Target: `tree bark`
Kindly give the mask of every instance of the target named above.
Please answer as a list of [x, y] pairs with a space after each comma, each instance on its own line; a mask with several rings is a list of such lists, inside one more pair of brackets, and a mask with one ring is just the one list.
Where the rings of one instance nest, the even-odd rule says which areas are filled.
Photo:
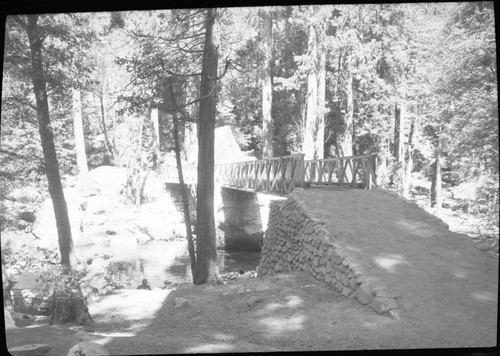
[[70, 225], [66, 203], [62, 187], [58, 161], [55, 148], [53, 132], [51, 127], [46, 88], [46, 84], [43, 66], [42, 51], [42, 43], [37, 22], [38, 20], [38, 15], [28, 15], [27, 28], [27, 32], [30, 48], [30, 52], [32, 68], [32, 80], [33, 84], [37, 110], [37, 116], [39, 127], [39, 132], [41, 139], [48, 182], [49, 191], [53, 204], [58, 234], [58, 239], [61, 256], [61, 264], [70, 267], [75, 264], [76, 260]]
[[326, 110], [325, 106], [326, 84], [326, 56], [325, 49], [321, 48], [319, 67], [318, 80], [318, 110], [316, 140], [315, 156], [319, 159], [324, 159], [325, 132], [325, 116]]
[[404, 105], [396, 103], [395, 106], [395, 117], [394, 140], [394, 145], [393, 154], [395, 158], [396, 162], [402, 162], [404, 159]]
[[273, 130], [272, 107], [272, 68], [273, 64], [272, 51], [272, 12], [271, 7], [263, 7], [261, 10], [261, 14], [263, 21], [263, 39], [262, 37], [263, 44], [264, 60], [263, 71], [262, 94], [262, 133], [263, 137], [262, 150], [263, 151], [262, 158], [265, 159], [273, 157]]
[[[99, 85], [99, 97], [101, 116], [101, 123], [106, 146], [111, 156], [111, 165], [120, 165], [119, 156], [116, 150], [116, 147], [113, 140], [111, 143], [107, 129], [106, 122], [105, 108], [104, 95], [102, 85]], [[115, 132], [115, 121], [113, 118], [113, 132]]]
[[403, 179], [403, 195], [406, 199], [410, 197], [410, 189], [411, 175], [413, 167], [413, 138], [415, 130], [416, 123], [416, 119], [411, 121], [408, 142], [407, 162], [405, 166], [405, 171]]
[[353, 137], [354, 133], [353, 126], [353, 117], [354, 113], [353, 98], [353, 74], [349, 71], [346, 90], [347, 99], [346, 100], [347, 107], [346, 108], [346, 112], [344, 118], [344, 125], [345, 129], [344, 133], [343, 150], [343, 156], [352, 156], [353, 148]]
[[[77, 161], [78, 181], [78, 188], [83, 197], [91, 194], [91, 192], [95, 191], [95, 187], [92, 183], [88, 169], [83, 128], [82, 94], [80, 89], [73, 88], [72, 91], [73, 126], [74, 132], [75, 149]], [[74, 235], [73, 238], [77, 238]]]
[[161, 156], [160, 149], [160, 134], [159, 117], [159, 113], [157, 108], [152, 108], [150, 114], [151, 122], [151, 126], [152, 136], [151, 134], [153, 148], [154, 152], [153, 159], [153, 169], [157, 168]]
[[210, 282], [219, 279], [218, 271], [214, 211], [214, 143], [215, 115], [217, 96], [217, 74], [219, 43], [218, 19], [219, 15], [219, 10], [215, 8], [208, 8], [206, 22], [206, 30], [200, 90], [200, 101], [198, 131], [198, 145], [197, 214], [197, 259], [194, 280], [195, 285]]
[[436, 158], [435, 158], [433, 174], [431, 186], [431, 207], [435, 207], [439, 211], [442, 207], [442, 189], [441, 178], [441, 174], [442, 146], [441, 137], [438, 137], [437, 142], [435, 153]]
[[[184, 220], [188, 245], [188, 250], [190, 261], [192, 275], [194, 280], [196, 269], [196, 257], [191, 226], [191, 221], [189, 207], [189, 199], [184, 180], [181, 157], [181, 150], [179, 136], [179, 127], [176, 112], [172, 114], [173, 121], [173, 134], [174, 138], [176, 162], [180, 187], [181, 193]], [[173, 87], [172, 78], [169, 81], [169, 88], [172, 106], [177, 107], [175, 95]]]
[[306, 117], [305, 124], [304, 144], [303, 147], [304, 159], [309, 160], [315, 158], [315, 134], [317, 127], [317, 111], [318, 97], [317, 93], [318, 87], [318, 83], [316, 66], [317, 50], [315, 31], [313, 25], [309, 25], [309, 34], [308, 45], [310, 66], [307, 79]]
[[75, 142], [75, 147], [77, 162], [77, 166], [78, 174], [82, 176], [88, 173], [88, 169], [85, 146], [83, 127], [82, 109], [81, 92], [79, 89], [72, 89], [73, 111], [73, 123]]
[[54, 291], [53, 298], [53, 307], [50, 325], [61, 323], [70, 323], [74, 322], [78, 325], [88, 326], [92, 324], [93, 320], [90, 314], [81, 290], [78, 288], [65, 288], [64, 291]]

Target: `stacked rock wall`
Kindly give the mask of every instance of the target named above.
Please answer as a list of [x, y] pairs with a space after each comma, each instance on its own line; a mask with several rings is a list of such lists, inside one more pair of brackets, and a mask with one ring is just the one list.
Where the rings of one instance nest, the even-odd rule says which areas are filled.
[[386, 313], [395, 318], [399, 318], [399, 310], [396, 296], [381, 283], [375, 283], [366, 276], [360, 265], [350, 259], [347, 253], [339, 246], [335, 244], [334, 238], [325, 227], [324, 222], [319, 218], [314, 216], [304, 203], [300, 199], [297, 194], [292, 193], [285, 202], [272, 202], [270, 208], [268, 227], [265, 238], [258, 270], [259, 277], [281, 271], [302, 270], [309, 272], [318, 280], [331, 283], [338, 292], [345, 296], [353, 297], [362, 304], [367, 304], [377, 312], [381, 314]]

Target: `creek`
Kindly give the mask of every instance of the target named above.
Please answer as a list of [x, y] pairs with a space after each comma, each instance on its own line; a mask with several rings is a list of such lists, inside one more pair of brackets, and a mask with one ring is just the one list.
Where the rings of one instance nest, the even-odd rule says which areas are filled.
[[[127, 273], [130, 278], [130, 288], [134, 288], [141, 284], [142, 279], [147, 279], [151, 288], [159, 287], [161, 288], [165, 286], [164, 282], [179, 283], [192, 282], [192, 277], [186, 240], [174, 240], [172, 241], [152, 241], [142, 244], [125, 244], [118, 241], [107, 244], [97, 244], [77, 247], [77, 253], [78, 257], [95, 259], [107, 255], [112, 261], [125, 261], [130, 262]], [[259, 263], [260, 252], [250, 251], [234, 251], [218, 250], [219, 273], [255, 270]]]

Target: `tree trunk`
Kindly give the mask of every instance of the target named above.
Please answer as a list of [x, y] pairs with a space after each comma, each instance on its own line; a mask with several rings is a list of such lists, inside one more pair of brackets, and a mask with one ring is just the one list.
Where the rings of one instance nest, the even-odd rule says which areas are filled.
[[77, 162], [77, 168], [79, 176], [83, 176], [88, 173], [88, 169], [85, 146], [83, 127], [82, 109], [81, 92], [79, 89], [72, 89], [73, 109], [73, 123], [75, 142], [75, 147]]
[[316, 158], [320, 159], [324, 159], [325, 132], [325, 118], [326, 110], [325, 106], [326, 84], [326, 55], [325, 50], [323, 47], [321, 50], [319, 66], [318, 83], [318, 113], [317, 122], [316, 143], [315, 154]]
[[[184, 181], [181, 157], [181, 150], [179, 136], [179, 127], [176, 113], [172, 115], [173, 121], [173, 134], [174, 138], [176, 162], [180, 187], [181, 193], [184, 220], [188, 245], [188, 250], [190, 259], [191, 271], [194, 280], [196, 269], [196, 258], [192, 232], [191, 227], [191, 221], [189, 207], [189, 199]], [[175, 95], [173, 88], [172, 78], [169, 81], [169, 88], [172, 106], [177, 107]]]
[[198, 156], [197, 199], [197, 248], [196, 269], [194, 279], [195, 284], [207, 283], [219, 279], [218, 271], [215, 227], [214, 204], [214, 137], [217, 94], [217, 71], [219, 46], [218, 9], [210, 7], [207, 12], [205, 41], [200, 88], [200, 101], [198, 131]]
[[135, 168], [136, 175], [136, 179], [135, 202], [136, 206], [140, 206], [142, 204], [144, 183], [145, 183], [145, 178], [142, 177], [143, 159], [142, 155], [143, 149], [143, 135], [144, 131], [142, 117], [137, 119], [138, 131], [138, 145], [137, 158], [136, 162], [137, 166]]
[[305, 124], [304, 145], [303, 147], [304, 159], [309, 160], [315, 158], [315, 134], [317, 126], [317, 114], [318, 94], [317, 96], [318, 84], [316, 66], [316, 60], [317, 56], [315, 31], [313, 25], [309, 25], [309, 32], [308, 48], [309, 52], [309, 63], [310, 65], [307, 80], [306, 116]]
[[62, 323], [75, 323], [79, 325], [89, 326], [94, 322], [90, 314], [81, 290], [78, 288], [65, 288], [65, 291], [54, 291], [53, 295], [52, 314], [50, 322], [50, 325]]
[[38, 19], [38, 15], [28, 15], [27, 28], [32, 68], [32, 80], [33, 84], [37, 110], [37, 116], [44, 157], [45, 167], [48, 183], [49, 191], [53, 204], [58, 234], [58, 239], [61, 256], [61, 264], [67, 266], [71, 266], [75, 264], [75, 254], [66, 202], [63, 192], [54, 142], [54, 137], [50, 123], [50, 119], [42, 57], [42, 44], [37, 23]]
[[353, 152], [353, 133], [354, 135], [353, 126], [353, 117], [354, 113], [353, 98], [353, 76], [351, 72], [349, 72], [346, 90], [347, 99], [347, 103], [346, 112], [344, 118], [344, 125], [345, 129], [344, 133], [343, 152], [343, 156], [352, 156]]
[[262, 150], [263, 151], [262, 158], [265, 159], [273, 157], [273, 130], [272, 107], [272, 66], [273, 62], [272, 53], [272, 14], [271, 7], [263, 7], [261, 10], [261, 14], [263, 21], [263, 39], [262, 37], [263, 44], [264, 60], [263, 71], [262, 94], [262, 133], [263, 137]]
[[442, 206], [442, 195], [441, 172], [441, 165], [442, 155], [441, 151], [442, 147], [441, 139], [439, 136], [437, 140], [437, 145], [435, 153], [436, 157], [433, 165], [434, 167], [432, 180], [431, 187], [431, 207], [435, 207], [438, 210], [440, 210]]
[[[81, 90], [73, 88], [72, 93], [73, 124], [74, 131], [75, 149], [77, 161], [78, 181], [78, 188], [82, 196], [87, 196], [91, 194], [95, 191], [95, 187], [92, 183], [88, 169], [83, 128], [83, 123], [82, 97]], [[74, 235], [73, 238], [77, 238]]]
[[410, 198], [410, 188], [411, 176], [413, 164], [413, 138], [415, 130], [415, 119], [411, 121], [408, 143], [407, 162], [405, 166], [405, 171], [403, 179], [403, 196], [406, 198]]
[[396, 162], [402, 162], [404, 159], [404, 109], [403, 105], [399, 105], [396, 102], [395, 107], [395, 116], [394, 139], [394, 146], [393, 153]]
[[159, 113], [157, 108], [153, 108], [150, 113], [151, 123], [151, 135], [153, 150], [153, 169], [156, 170], [161, 156], [160, 149], [160, 134], [159, 117]]
[[[101, 115], [101, 123], [106, 146], [111, 156], [111, 164], [116, 165], [120, 165], [118, 153], [116, 151], [116, 146], [111, 141], [107, 130], [106, 121], [105, 109], [104, 96], [102, 85], [100, 85], [99, 90], [100, 90], [99, 94], [99, 98]], [[113, 132], [115, 132], [115, 121], [113, 118]]]

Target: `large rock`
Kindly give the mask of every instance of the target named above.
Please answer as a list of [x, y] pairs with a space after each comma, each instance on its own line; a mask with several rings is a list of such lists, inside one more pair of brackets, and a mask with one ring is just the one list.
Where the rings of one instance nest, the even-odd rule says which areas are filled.
[[15, 201], [22, 203], [30, 203], [40, 201], [41, 197], [40, 193], [34, 188], [26, 187], [22, 188], [17, 188], [12, 191], [9, 195], [10, 198]]
[[16, 327], [14, 320], [11, 315], [9, 311], [4, 307], [4, 314], [5, 330], [17, 328]]
[[141, 183], [142, 181], [141, 191], [142, 203], [148, 203], [161, 201], [165, 201], [169, 199], [169, 195], [165, 188], [165, 184], [161, 177], [157, 173], [150, 171], [141, 173]]
[[126, 170], [125, 168], [109, 166], [102, 166], [94, 169], [89, 172], [90, 177], [95, 184], [99, 190], [101, 195], [107, 195], [116, 197], [120, 195], [121, 190], [122, 190], [126, 183]]
[[[254, 157], [248, 156], [243, 153], [234, 135], [230, 126], [223, 126], [215, 129], [214, 155], [215, 163], [217, 164], [237, 162], [247, 161], [257, 159]], [[196, 130], [190, 131], [186, 129], [186, 137], [185, 142], [187, 162], [191, 165], [196, 165], [198, 152], [197, 135]]]
[[82, 205], [83, 210], [85, 211], [84, 218], [94, 215], [100, 215], [113, 212], [113, 210], [117, 207], [118, 203], [116, 200], [106, 196], [96, 195], [98, 196], [93, 196], [86, 198]]
[[83, 355], [88, 356], [92, 356], [109, 355], [109, 353], [102, 345], [88, 341], [84, 341], [77, 344], [70, 348], [68, 352], [67, 356], [81, 356]]
[[172, 202], [165, 201], [163, 202], [156, 202], [144, 204], [140, 207], [139, 213], [137, 214], [136, 223], [138, 229], [152, 238], [156, 240], [170, 240], [175, 234], [184, 234], [185, 231], [182, 214], [178, 212]]
[[[58, 247], [58, 236], [55, 217], [52, 201], [49, 197], [42, 203], [33, 226], [33, 233], [41, 240], [36, 240], [39, 247]], [[64, 192], [67, 205], [73, 240], [76, 241], [80, 238], [81, 233], [80, 228], [81, 228], [82, 216], [80, 208], [80, 204], [77, 193], [69, 189], [65, 189]]]
[[18, 215], [19, 219], [26, 221], [30, 223], [33, 223], [36, 219], [36, 215], [31, 211], [23, 211]]

